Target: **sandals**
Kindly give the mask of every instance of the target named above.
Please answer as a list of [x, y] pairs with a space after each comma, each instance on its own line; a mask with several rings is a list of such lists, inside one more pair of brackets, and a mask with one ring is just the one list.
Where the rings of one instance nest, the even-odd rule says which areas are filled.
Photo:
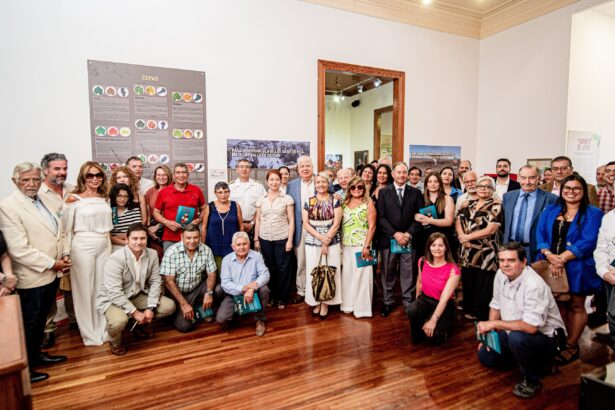
[[578, 359], [579, 357], [580, 349], [578, 345], [567, 344], [565, 349], [559, 352], [559, 354], [555, 356], [554, 360], [556, 364], [561, 366], [566, 365]]

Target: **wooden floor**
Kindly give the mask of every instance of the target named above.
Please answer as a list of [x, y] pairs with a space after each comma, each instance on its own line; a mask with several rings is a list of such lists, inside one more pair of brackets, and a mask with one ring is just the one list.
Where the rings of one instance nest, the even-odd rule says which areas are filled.
[[52, 377], [47, 381], [33, 385], [33, 401], [36, 409], [147, 408], [173, 409], [232, 408], [303, 408], [307, 409], [336, 408], [420, 409], [425, 408], [577, 408], [579, 375], [607, 362], [610, 354], [606, 347], [590, 340], [591, 333], [588, 329], [583, 337], [582, 359], [561, 369], [561, 373], [545, 378], [543, 391], [533, 400], [520, 400], [511, 395], [512, 387], [520, 377], [517, 371], [498, 371], [485, 368], [478, 363], [472, 323], [462, 319], [448, 344], [440, 347], [414, 346], [409, 343], [408, 323], [400, 307], [388, 318], [357, 319], [333, 310], [325, 322], [312, 317], [307, 306], [301, 304], [279, 311], [270, 312], [267, 333], [262, 339], [254, 335], [254, 321], [246, 319], [224, 334], [216, 324], [201, 324], [194, 333], [182, 334], [161, 323], [153, 340], [137, 341], [127, 336], [128, 354], [122, 357], [111, 355], [107, 347], [84, 347], [76, 330], [60, 328], [57, 345], [49, 351], [70, 356], [66, 363], [46, 368]]

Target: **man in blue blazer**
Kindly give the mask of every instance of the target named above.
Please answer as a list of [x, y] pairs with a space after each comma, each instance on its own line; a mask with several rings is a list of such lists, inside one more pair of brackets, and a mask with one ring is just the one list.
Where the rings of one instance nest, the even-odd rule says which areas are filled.
[[558, 197], [550, 192], [546, 192], [538, 188], [539, 178], [539, 172], [537, 168], [533, 166], [525, 165], [519, 171], [519, 180], [521, 189], [514, 190], [504, 194], [503, 204], [504, 214], [504, 243], [516, 241], [522, 243], [530, 257], [530, 261], [534, 261], [537, 255], [536, 230], [538, 223], [539, 216], [547, 206], [556, 202]]

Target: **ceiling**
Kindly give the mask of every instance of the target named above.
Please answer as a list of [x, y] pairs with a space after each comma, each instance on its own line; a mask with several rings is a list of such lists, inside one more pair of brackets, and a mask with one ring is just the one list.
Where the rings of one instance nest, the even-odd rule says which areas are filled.
[[473, 38], [484, 38], [576, 2], [580, 0], [434, 0], [428, 5], [423, 4], [423, 0], [302, 0], [313, 3], [375, 17]]
[[[326, 70], [325, 75], [325, 95], [335, 95], [341, 93], [347, 97], [351, 97], [359, 93], [358, 88], [359, 84], [363, 85], [363, 93], [376, 87], [374, 81], [376, 79], [374, 76], [370, 75], [330, 70]], [[381, 81], [380, 87], [381, 86], [392, 81], [390, 78], [378, 77]]]
[[600, 5], [593, 8], [592, 10], [609, 16], [611, 17], [615, 17], [615, 1], [611, 1], [611, 2], [603, 4]]

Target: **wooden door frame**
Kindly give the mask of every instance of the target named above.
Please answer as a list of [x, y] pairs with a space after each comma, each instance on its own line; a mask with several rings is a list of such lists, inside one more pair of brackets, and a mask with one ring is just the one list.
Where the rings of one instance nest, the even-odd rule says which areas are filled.
[[386, 112], [393, 111], [393, 105], [380, 108], [374, 110], [374, 135], [373, 140], [374, 148], [373, 159], [376, 159], [376, 149], [380, 147], [381, 132], [381, 128], [379, 125], [380, 117], [381, 119], [381, 114]]
[[317, 92], [318, 106], [318, 133], [317, 146], [318, 170], [324, 170], [325, 160], [325, 76], [326, 70], [344, 71], [393, 79], [393, 123], [392, 127], [393, 131], [392, 143], [393, 149], [393, 163], [403, 160], [404, 145], [404, 110], [405, 88], [405, 74], [404, 72], [371, 67], [318, 59], [318, 88]]

